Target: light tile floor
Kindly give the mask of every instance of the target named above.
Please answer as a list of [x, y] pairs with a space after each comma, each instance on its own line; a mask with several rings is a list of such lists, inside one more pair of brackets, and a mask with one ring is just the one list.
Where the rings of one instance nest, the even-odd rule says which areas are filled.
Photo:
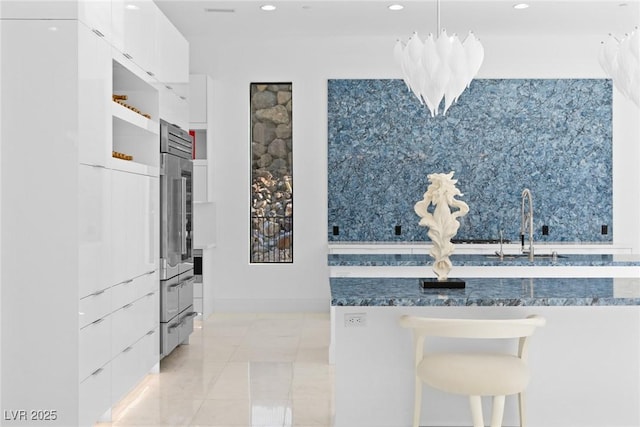
[[242, 314], [214, 315], [204, 321], [196, 321], [190, 344], [178, 347], [173, 353], [162, 360], [159, 374], [151, 374], [112, 410], [112, 423], [98, 423], [96, 427], [143, 426], [176, 426], [329, 427], [333, 425], [334, 411], [333, 399], [334, 369], [328, 362], [328, 350], [330, 335], [330, 322], [328, 314], [297, 313], [293, 314]]

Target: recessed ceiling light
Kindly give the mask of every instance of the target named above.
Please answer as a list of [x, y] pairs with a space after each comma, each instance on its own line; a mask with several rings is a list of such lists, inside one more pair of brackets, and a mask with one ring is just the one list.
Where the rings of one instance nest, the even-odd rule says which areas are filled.
[[514, 4], [513, 8], [516, 9], [520, 10], [529, 8], [529, 4], [525, 3]]
[[276, 10], [276, 6], [270, 4], [266, 4], [259, 7], [264, 11], [272, 11]]
[[140, 7], [134, 4], [127, 4], [125, 7], [126, 9], [131, 10], [139, 10], [140, 8]]
[[392, 11], [398, 11], [403, 9], [404, 7], [403, 5], [399, 4], [393, 4], [388, 6], [388, 9]]

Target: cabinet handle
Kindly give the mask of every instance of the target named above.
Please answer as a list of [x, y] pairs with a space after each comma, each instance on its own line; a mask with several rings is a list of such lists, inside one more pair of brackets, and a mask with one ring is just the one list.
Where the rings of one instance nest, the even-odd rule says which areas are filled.
[[130, 303], [122, 307], [123, 310], [130, 308], [132, 305], [133, 307], [133, 303]]
[[175, 323], [169, 326], [168, 329], [168, 333], [172, 333], [175, 329], [181, 326], [181, 322], [177, 323]]
[[152, 275], [151, 274], [155, 273], [156, 270], [150, 270], [152, 271], [148, 271], [148, 272], [144, 274], [148, 275]]
[[147, 74], [152, 77], [155, 75], [154, 73], [150, 71], [146, 71]]
[[168, 291], [173, 291], [182, 286], [184, 284], [181, 282], [176, 284], [168, 286]]
[[124, 285], [129, 284], [133, 282], [133, 279], [130, 279], [121, 283], [124, 284]]
[[92, 33], [93, 32], [100, 37], [104, 37], [104, 34], [98, 30], [96, 29], [92, 29]]
[[88, 296], [97, 296], [102, 294], [106, 292], [105, 291], [103, 288], [103, 290], [97, 291], [93, 293], [90, 295]]
[[92, 375], [90, 376], [95, 376], [101, 373], [104, 369], [103, 368], [99, 368], [90, 374]]
[[103, 322], [104, 320], [104, 318], [100, 318], [100, 319], [96, 320], [90, 324], [94, 325], [98, 325], [98, 324]]
[[130, 346], [126, 348], [121, 352], [124, 353], [131, 351], [134, 348]]
[[182, 285], [187, 285], [193, 283], [195, 283], [196, 277], [194, 276], [192, 276], [187, 279], [181, 282]]
[[188, 253], [187, 240], [187, 177], [181, 177], [181, 197], [182, 223], [181, 227], [182, 245], [181, 254], [185, 255]]
[[123, 53], [123, 56], [128, 59], [132, 60], [133, 58], [130, 54], [126, 53]]
[[187, 314], [184, 317], [185, 320], [191, 317], [194, 317], [198, 315], [198, 312], [191, 312]]
[[149, 336], [154, 334], [155, 332], [155, 330], [151, 330], [145, 335]]
[[153, 296], [155, 293], [155, 292], [151, 292], [145, 295], [147, 297]]

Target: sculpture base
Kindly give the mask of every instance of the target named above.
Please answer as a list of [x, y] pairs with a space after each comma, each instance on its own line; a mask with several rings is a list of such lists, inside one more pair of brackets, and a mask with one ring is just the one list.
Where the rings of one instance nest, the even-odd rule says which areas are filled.
[[441, 281], [436, 278], [427, 278], [423, 279], [420, 279], [420, 284], [421, 288], [426, 289], [461, 289], [465, 288], [465, 281], [461, 280], [462, 279], [449, 278], [446, 280]]

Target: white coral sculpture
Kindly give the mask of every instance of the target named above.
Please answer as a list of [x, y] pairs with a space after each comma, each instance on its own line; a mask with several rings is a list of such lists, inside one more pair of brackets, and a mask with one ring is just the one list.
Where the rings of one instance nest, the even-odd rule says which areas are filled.
[[[452, 266], [449, 256], [454, 252], [454, 246], [450, 241], [456, 234], [460, 225], [457, 219], [467, 214], [470, 209], [465, 202], [455, 199], [455, 196], [464, 196], [456, 187], [457, 179], [453, 179], [454, 170], [447, 174], [441, 173], [428, 175], [429, 185], [422, 201], [417, 202], [413, 208], [420, 218], [419, 225], [428, 227], [428, 235], [433, 244], [430, 254], [434, 259], [433, 270], [436, 274], [439, 281], [446, 281]], [[433, 213], [428, 212], [429, 204], [434, 206]], [[451, 208], [457, 209], [453, 212]]]

